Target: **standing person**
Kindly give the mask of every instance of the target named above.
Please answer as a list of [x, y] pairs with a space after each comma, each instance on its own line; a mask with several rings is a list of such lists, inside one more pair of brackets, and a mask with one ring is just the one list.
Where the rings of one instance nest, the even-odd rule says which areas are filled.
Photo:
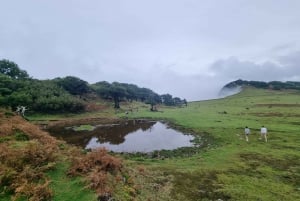
[[246, 126], [244, 132], [245, 132], [245, 136], [247, 143], [249, 141], [248, 137], [250, 133], [250, 129]]
[[263, 126], [261, 128], [261, 137], [265, 139], [265, 142], [267, 142], [267, 128]]

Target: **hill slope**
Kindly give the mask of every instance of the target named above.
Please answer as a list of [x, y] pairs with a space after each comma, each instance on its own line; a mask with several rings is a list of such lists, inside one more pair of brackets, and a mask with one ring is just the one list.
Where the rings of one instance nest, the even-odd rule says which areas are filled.
[[[153, 113], [145, 112], [131, 115], [135, 117], [165, 118], [182, 127], [187, 128], [196, 133], [206, 133], [214, 139], [208, 148], [189, 158], [178, 159], [150, 163], [151, 166], [167, 169], [170, 174], [174, 176], [174, 194], [175, 200], [215, 200], [219, 199], [226, 200], [299, 200], [300, 163], [299, 140], [300, 94], [299, 90], [271, 90], [251, 88], [245, 88], [241, 93], [222, 99], [190, 103], [187, 108], [169, 109], [164, 109], [162, 113]], [[259, 129], [263, 125], [269, 129], [269, 141], [266, 143], [260, 139]], [[245, 126], [251, 127], [250, 142], [245, 142], [244, 131]]]

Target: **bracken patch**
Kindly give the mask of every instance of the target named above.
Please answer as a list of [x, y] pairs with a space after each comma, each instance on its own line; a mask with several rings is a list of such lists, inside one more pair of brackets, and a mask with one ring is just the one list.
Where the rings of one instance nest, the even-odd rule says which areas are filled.
[[73, 158], [72, 165], [68, 172], [68, 175], [73, 176], [79, 176], [77, 175], [83, 176], [87, 178], [88, 187], [89, 187], [97, 192], [99, 199], [104, 199], [104, 197], [110, 197], [113, 191], [113, 184], [122, 181], [119, 179], [122, 172], [122, 162], [119, 158], [112, 156], [108, 154], [106, 148], [99, 148], [87, 153], [82, 153], [78, 152], [73, 154]]
[[55, 139], [39, 129], [38, 127], [31, 124], [19, 116], [13, 115], [8, 116], [0, 112], [0, 136], [3, 140], [5, 138], [9, 139], [0, 143], [0, 159], [1, 163], [0, 168], [0, 193], [11, 195], [13, 201], [24, 197], [31, 201], [37, 201], [50, 200], [53, 194], [49, 186], [50, 182], [44, 173], [55, 166], [56, 155], [55, 154], [58, 149], [58, 143]]

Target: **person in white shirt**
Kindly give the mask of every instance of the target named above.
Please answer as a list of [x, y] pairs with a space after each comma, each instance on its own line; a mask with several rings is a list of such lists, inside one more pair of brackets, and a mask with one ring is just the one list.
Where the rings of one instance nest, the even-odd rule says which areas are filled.
[[250, 133], [250, 129], [246, 126], [244, 132], [245, 132], [245, 136], [247, 143], [249, 141], [248, 137]]
[[265, 139], [265, 142], [267, 142], [267, 128], [263, 126], [261, 128], [261, 137]]

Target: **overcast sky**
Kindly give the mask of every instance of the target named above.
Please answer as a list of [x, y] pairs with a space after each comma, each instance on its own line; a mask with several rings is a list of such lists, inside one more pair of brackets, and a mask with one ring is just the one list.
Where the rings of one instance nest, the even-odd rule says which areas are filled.
[[111, 82], [115, 81], [136, 84], [141, 87], [149, 88], [160, 94], [169, 93], [189, 101], [215, 98], [222, 86], [231, 81], [239, 79], [266, 81], [279, 80], [284, 81], [289, 80], [300, 81], [300, 0], [294, 0], [116, 0], [0, 0], [1, 5], [0, 20], [0, 59], [8, 59], [15, 62], [32, 76], [39, 79], [51, 79], [56, 77], [75, 76], [92, 83], [105, 80]]

